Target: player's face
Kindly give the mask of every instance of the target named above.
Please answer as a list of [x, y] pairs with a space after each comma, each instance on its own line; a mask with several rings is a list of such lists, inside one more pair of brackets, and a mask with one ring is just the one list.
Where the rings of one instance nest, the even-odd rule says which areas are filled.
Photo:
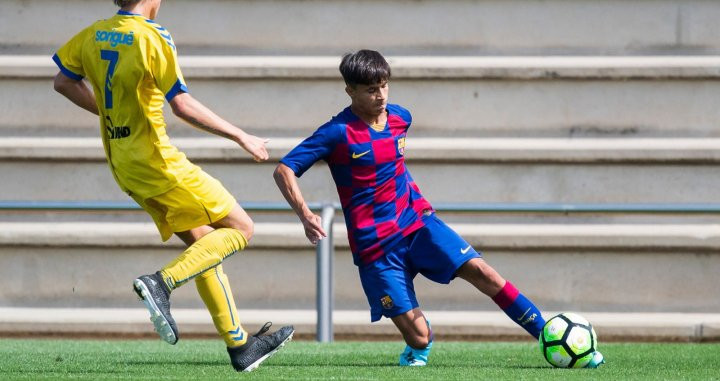
[[365, 85], [359, 84], [354, 87], [350, 86], [346, 88], [347, 94], [351, 97], [354, 108], [368, 115], [376, 116], [382, 114], [385, 110], [387, 103], [389, 91], [389, 86], [387, 80], [380, 83], [372, 85]]

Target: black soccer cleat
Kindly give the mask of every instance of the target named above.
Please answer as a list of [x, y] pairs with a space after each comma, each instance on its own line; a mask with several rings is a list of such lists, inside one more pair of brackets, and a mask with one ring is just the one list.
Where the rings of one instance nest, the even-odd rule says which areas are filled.
[[288, 342], [292, 339], [294, 332], [293, 326], [286, 326], [269, 335], [261, 335], [267, 332], [272, 324], [271, 322], [267, 322], [255, 335], [248, 337], [246, 344], [235, 348], [227, 348], [233, 368], [239, 372], [249, 372], [255, 369], [264, 361], [272, 356]]
[[170, 300], [169, 302], [170, 291], [159, 273], [148, 275], [144, 275], [134, 280], [133, 285], [134, 290], [145, 305], [150, 314], [150, 319], [154, 326], [156, 331], [162, 339], [170, 344], [176, 344], [179, 338], [177, 327], [175, 322], [170, 312]]

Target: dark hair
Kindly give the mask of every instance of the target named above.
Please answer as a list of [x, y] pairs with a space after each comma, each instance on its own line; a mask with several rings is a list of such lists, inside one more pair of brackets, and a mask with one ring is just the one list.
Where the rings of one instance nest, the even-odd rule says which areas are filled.
[[130, 4], [140, 1], [141, 0], [113, 0], [116, 5], [120, 7], [123, 7]]
[[373, 85], [390, 79], [391, 75], [391, 70], [389, 65], [385, 59], [379, 52], [371, 50], [360, 50], [355, 53], [348, 53], [343, 56], [339, 69], [346, 84], [352, 86], [359, 84], [366, 85]]

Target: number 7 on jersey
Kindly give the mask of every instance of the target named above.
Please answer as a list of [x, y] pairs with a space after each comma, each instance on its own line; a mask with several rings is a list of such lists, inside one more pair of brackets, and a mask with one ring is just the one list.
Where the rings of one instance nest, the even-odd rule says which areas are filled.
[[119, 57], [119, 52], [112, 50], [101, 50], [101, 59], [109, 61], [108, 69], [105, 80], [105, 109], [112, 109], [113, 105], [112, 84], [112, 80]]

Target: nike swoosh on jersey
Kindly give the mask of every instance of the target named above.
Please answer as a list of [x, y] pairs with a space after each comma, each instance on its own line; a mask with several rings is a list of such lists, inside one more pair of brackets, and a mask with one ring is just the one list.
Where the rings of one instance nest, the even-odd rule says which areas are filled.
[[352, 158], [355, 159], [359, 158], [369, 153], [371, 151], [370, 150], [357, 154], [354, 152], [352, 154]]
[[465, 254], [470, 250], [471, 246], [469, 246], [465, 248], [460, 250], [462, 254]]

